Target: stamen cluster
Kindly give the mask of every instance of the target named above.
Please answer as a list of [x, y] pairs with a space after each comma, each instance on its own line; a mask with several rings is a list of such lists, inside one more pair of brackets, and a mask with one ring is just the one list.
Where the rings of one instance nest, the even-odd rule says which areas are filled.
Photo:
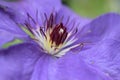
[[[75, 31], [71, 30], [69, 33], [67, 29], [62, 22], [61, 22], [57, 24], [53, 21], [55, 21], [55, 18], [53, 12], [47, 20], [47, 16], [46, 14], [44, 15], [46, 19], [45, 21], [45, 25], [44, 26], [40, 26], [38, 22], [37, 22], [28, 14], [27, 13], [28, 19], [28, 21], [26, 21], [25, 25], [28, 30], [32, 33], [34, 37], [33, 40], [38, 43], [42, 51], [44, 51], [46, 53], [53, 55], [57, 57], [60, 57], [66, 53], [70, 50], [81, 45], [82, 44], [72, 45], [71, 47], [71, 43], [72, 44], [78, 39], [74, 37], [70, 37], [74, 34], [73, 32]], [[30, 24], [30, 19], [35, 25], [35, 27]], [[77, 33], [77, 28], [76, 31]]]

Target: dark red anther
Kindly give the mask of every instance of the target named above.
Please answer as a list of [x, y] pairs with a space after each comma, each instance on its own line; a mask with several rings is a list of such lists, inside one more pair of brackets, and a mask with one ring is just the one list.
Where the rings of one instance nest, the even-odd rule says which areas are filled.
[[61, 22], [60, 24], [55, 26], [51, 34], [50, 33], [50, 37], [53, 44], [54, 41], [57, 47], [58, 46], [65, 41], [66, 37], [67, 37], [68, 33], [66, 29]]

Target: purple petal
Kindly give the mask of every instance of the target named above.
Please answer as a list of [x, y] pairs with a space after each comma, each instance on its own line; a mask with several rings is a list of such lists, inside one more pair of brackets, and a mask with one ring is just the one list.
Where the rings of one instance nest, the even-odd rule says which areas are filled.
[[15, 22], [11, 20], [9, 16], [6, 15], [6, 13], [2, 12], [2, 9], [0, 9], [0, 47], [6, 43], [16, 38], [24, 38], [28, 36], [18, 27], [18, 26]]
[[61, 5], [61, 0], [21, 0], [14, 2], [10, 2], [0, 1], [0, 5], [5, 6], [4, 8], [5, 10], [6, 11], [10, 14], [15, 15], [12, 17], [16, 22], [20, 23], [18, 22], [23, 23], [24, 23], [27, 18], [26, 12], [27, 13], [29, 13], [35, 20], [36, 18], [36, 14], [41, 15], [41, 12], [43, 14], [44, 13], [49, 14], [53, 11], [58, 11]]
[[120, 42], [116, 40], [108, 39], [101, 41], [90, 49], [80, 53], [82, 54], [80, 55], [83, 55], [85, 60], [90, 64], [96, 67], [97, 67], [109, 76], [112, 77], [113, 80], [119, 80], [120, 78]]
[[[76, 35], [76, 39], [77, 38], [79, 39], [73, 44], [78, 44], [82, 43], [84, 44], [82, 50], [90, 49], [93, 45], [102, 40], [106, 39], [110, 39], [119, 40], [120, 38], [120, 36], [118, 35], [120, 32], [120, 26], [119, 28], [120, 24], [120, 16], [119, 14], [111, 13], [107, 13], [109, 14], [105, 14], [93, 20], [89, 23], [86, 25], [81, 29], [79, 31]], [[73, 50], [78, 50], [81, 48], [79, 47], [76, 48], [76, 49]]]
[[112, 80], [109, 77], [99, 71], [98, 69], [91, 66], [83, 62], [85, 61], [82, 60], [82, 56], [81, 58], [78, 54], [70, 53], [68, 53], [70, 54], [58, 59], [47, 55], [42, 56], [39, 60], [36, 65], [35, 70], [32, 76], [32, 80], [57, 80], [55, 79], [60, 80]]
[[34, 63], [35, 64], [37, 60], [42, 54], [37, 46], [32, 44], [24, 43], [25, 44], [20, 44], [9, 48], [5, 50], [1, 50], [0, 53], [0, 80], [30, 80], [31, 75], [34, 67]]
[[110, 13], [103, 15], [97, 18], [87, 25], [83, 27], [83, 29], [78, 34], [80, 40], [78, 41], [91, 42], [100, 41], [100, 40], [108, 38], [117, 39], [117, 40], [120, 39], [118, 34], [120, 33], [120, 15], [113, 13]]

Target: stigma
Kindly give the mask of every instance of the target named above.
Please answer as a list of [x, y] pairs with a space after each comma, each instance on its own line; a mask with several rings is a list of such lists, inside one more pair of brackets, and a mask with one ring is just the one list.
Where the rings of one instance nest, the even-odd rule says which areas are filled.
[[[55, 16], [52, 12], [52, 15], [51, 13], [48, 19], [47, 17], [45, 21], [44, 26], [40, 26], [38, 22], [33, 19], [29, 14], [27, 14], [28, 18], [28, 22], [25, 23], [26, 29], [30, 30], [29, 31], [33, 36], [32, 40], [33, 39], [36, 43], [38, 43], [39, 46], [42, 51], [46, 53], [56, 57], [60, 57], [64, 55], [69, 51], [74, 48], [79, 47], [77, 46], [81, 46], [81, 44], [71, 45], [77, 41], [77, 38], [73, 37], [72, 37], [74, 33], [74, 30], [72, 30], [68, 32], [67, 27], [62, 23], [64, 22], [55, 23], [55, 17], [53, 16]], [[35, 24], [34, 26], [30, 24], [29, 20], [30, 22], [30, 20]], [[46, 17], [46, 13], [45, 16]]]

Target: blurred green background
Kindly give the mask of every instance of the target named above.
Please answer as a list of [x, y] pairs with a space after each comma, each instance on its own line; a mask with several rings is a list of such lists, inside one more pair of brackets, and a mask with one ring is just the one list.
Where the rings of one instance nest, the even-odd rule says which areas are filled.
[[120, 0], [62, 0], [63, 3], [68, 6], [76, 12], [82, 16], [89, 17], [91, 18], [94, 17], [98, 16], [105, 13], [112, 12], [120, 13], [120, 7], [119, 9], [120, 5]]

